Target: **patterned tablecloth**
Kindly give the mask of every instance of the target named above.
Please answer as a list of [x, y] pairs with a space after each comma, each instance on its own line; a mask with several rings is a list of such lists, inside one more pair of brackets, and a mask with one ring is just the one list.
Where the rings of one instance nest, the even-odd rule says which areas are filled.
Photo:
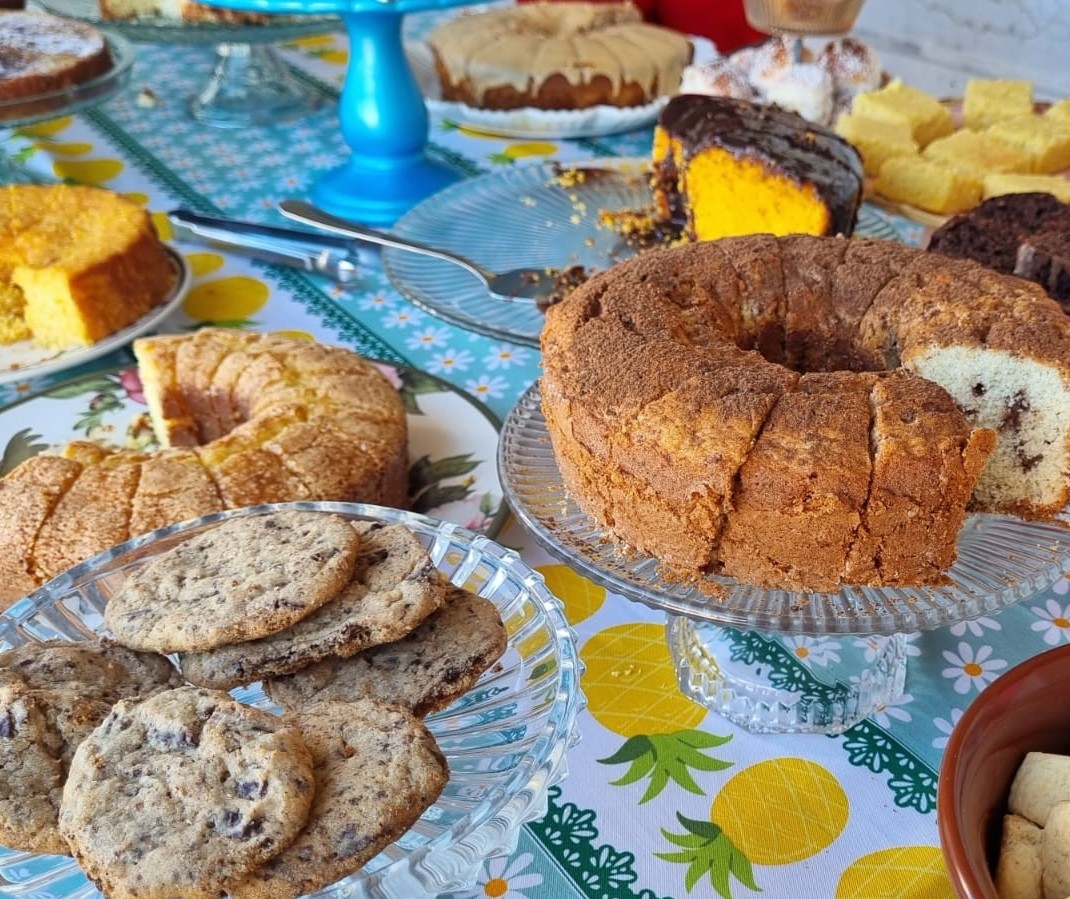
[[[517, 899], [683, 899], [688, 896], [940, 897], [952, 893], [938, 845], [935, 805], [937, 770], [950, 730], [979, 690], [1014, 663], [1070, 639], [1070, 584], [1067, 580], [1001, 613], [910, 636], [907, 687], [901, 698], [840, 736], [751, 734], [680, 694], [665, 639], [665, 615], [608, 593], [542, 552], [530, 536], [513, 523], [499, 536], [541, 572], [564, 604], [586, 666], [580, 742], [569, 753], [569, 777], [551, 791], [546, 817], [524, 827], [514, 853], [486, 860], [474, 889], [457, 895]], [[207, 78], [214, 57], [210, 47], [140, 44], [132, 83], [126, 91], [91, 112], [0, 135], [33, 168], [136, 196], [157, 214], [178, 206], [281, 224], [275, 205], [281, 198], [305, 196], [314, 177], [339, 163], [347, 153], [338, 128], [336, 99], [347, 56], [346, 38], [339, 32], [289, 43], [283, 53], [324, 103], [299, 121], [235, 131], [202, 128], [187, 114], [186, 97]], [[376, 264], [367, 264], [349, 287], [190, 244], [179, 245], [194, 271], [194, 288], [164, 330], [182, 330], [207, 322], [304, 333], [445, 379], [492, 418], [500, 420], [540, 371], [537, 350], [464, 331], [419, 310], [401, 297]], [[469, 176], [545, 161], [648, 154], [650, 127], [597, 139], [552, 140], [491, 138], [434, 112], [431, 123], [431, 154]], [[855, 638], [831, 636], [785, 640], [785, 657], [816, 672], [856, 646]], [[10, 403], [77, 375], [131, 358], [120, 353], [79, 369], [0, 386], [0, 402]], [[868, 214], [909, 243], [921, 239], [920, 227], [870, 210]], [[96, 393], [113, 404], [125, 386], [116, 380]]]

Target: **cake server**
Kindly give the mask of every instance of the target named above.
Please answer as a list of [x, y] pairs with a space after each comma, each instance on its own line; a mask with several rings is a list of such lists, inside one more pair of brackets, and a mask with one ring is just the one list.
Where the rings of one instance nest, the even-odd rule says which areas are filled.
[[372, 229], [332, 215], [304, 201], [288, 199], [279, 203], [278, 208], [288, 218], [324, 229], [329, 232], [395, 249], [412, 252], [435, 258], [461, 266], [484, 283], [491, 297], [502, 301], [546, 305], [552, 302], [558, 271], [544, 267], [532, 267], [518, 268], [503, 272], [492, 272], [472, 260], [446, 250]]
[[310, 231], [279, 227], [202, 214], [185, 209], [174, 209], [167, 214], [176, 238], [195, 241], [222, 248], [265, 262], [299, 268], [305, 271], [324, 275], [342, 284], [355, 280], [359, 273], [359, 245], [353, 240]]

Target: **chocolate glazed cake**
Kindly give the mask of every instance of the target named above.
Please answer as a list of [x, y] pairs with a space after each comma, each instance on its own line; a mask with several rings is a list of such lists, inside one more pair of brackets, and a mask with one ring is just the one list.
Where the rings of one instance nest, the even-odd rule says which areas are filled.
[[750, 233], [833, 235], [851, 235], [862, 196], [863, 170], [858, 151], [831, 131], [777, 107], [733, 98], [683, 94], [671, 99], [659, 116], [654, 136], [652, 185], [657, 219], [678, 223], [686, 237], [699, 241]]

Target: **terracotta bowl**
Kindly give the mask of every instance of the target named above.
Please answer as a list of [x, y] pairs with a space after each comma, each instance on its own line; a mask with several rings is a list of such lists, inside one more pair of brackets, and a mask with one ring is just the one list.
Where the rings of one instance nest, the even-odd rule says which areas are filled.
[[940, 769], [937, 796], [938, 825], [942, 849], [953, 886], [961, 899], [998, 899], [993, 880], [994, 864], [998, 855], [1000, 827], [1011, 782], [1025, 754], [1032, 750], [1070, 754], [1070, 659], [1070, 644], [1043, 652], [1006, 672], [981, 692], [967, 708], [950, 737]]

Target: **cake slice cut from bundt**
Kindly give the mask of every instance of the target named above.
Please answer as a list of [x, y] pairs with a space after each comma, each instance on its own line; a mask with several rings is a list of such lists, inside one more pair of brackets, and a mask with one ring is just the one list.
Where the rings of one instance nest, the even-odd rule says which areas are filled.
[[877, 375], [861, 376], [847, 372], [803, 374], [795, 390], [781, 395], [739, 470], [725, 526], [717, 550], [721, 572], [747, 583], [824, 591], [837, 589], [843, 574], [843, 563], [859, 528], [870, 485], [870, 385]]
[[146, 454], [140, 462], [140, 477], [132, 500], [129, 530], [132, 536], [222, 510], [225, 506], [214, 481], [196, 453], [187, 448], [172, 448]]

